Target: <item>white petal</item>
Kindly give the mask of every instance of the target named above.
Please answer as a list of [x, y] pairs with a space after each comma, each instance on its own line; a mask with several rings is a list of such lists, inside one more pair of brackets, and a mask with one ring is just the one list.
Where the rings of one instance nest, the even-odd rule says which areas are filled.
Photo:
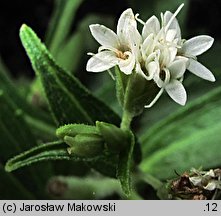
[[169, 47], [168, 50], [169, 48], [170, 62], [174, 61], [177, 54], [177, 48], [175, 47]]
[[87, 63], [86, 70], [90, 72], [101, 72], [109, 69], [114, 66], [118, 64], [119, 60], [116, 56], [112, 51], [103, 51], [101, 52], [100, 52], [90, 58]]
[[150, 35], [152, 32], [155, 36], [160, 30], [160, 23], [156, 16], [153, 16], [149, 18], [145, 24], [142, 31], [142, 36], [144, 39]]
[[205, 190], [213, 191], [214, 190], [217, 188], [217, 185], [215, 181], [210, 181], [207, 185], [203, 187]]
[[215, 174], [213, 170], [211, 168], [209, 171], [205, 173], [205, 176], [209, 176], [214, 178], [215, 176]]
[[169, 29], [166, 33], [166, 41], [172, 42], [174, 40], [177, 33], [175, 29]]
[[131, 27], [128, 29], [129, 37], [129, 45], [133, 54], [135, 55], [137, 60], [139, 60], [140, 56], [141, 58], [140, 47], [142, 39], [140, 34], [137, 29], [135, 29]]
[[189, 59], [189, 66], [187, 68], [188, 70], [197, 76], [203, 79], [213, 82], [215, 81], [215, 78], [211, 71], [204, 66], [200, 63], [197, 61], [193, 59]]
[[125, 10], [121, 15], [118, 21], [117, 30], [117, 34], [120, 39], [121, 43], [124, 43], [127, 39], [128, 35], [127, 30], [128, 32], [129, 27], [133, 27], [135, 30], [137, 27], [137, 23], [135, 19], [135, 17], [133, 13], [132, 9], [128, 8], [130, 9]]
[[200, 35], [202, 36], [197, 36], [192, 38], [188, 40], [184, 43], [182, 48], [181, 51], [182, 52], [185, 54], [188, 54], [193, 56], [197, 56], [203, 53], [209, 49], [212, 45], [214, 41], [214, 39], [212, 37], [204, 35]]
[[151, 62], [146, 65], [146, 70], [147, 68], [148, 74], [147, 79], [150, 80], [155, 76], [153, 75], [159, 74], [160, 69], [159, 67], [159, 63], [155, 61], [153, 61]]
[[133, 54], [129, 52], [125, 52], [128, 56], [128, 58], [126, 60], [120, 59], [120, 62], [118, 63], [120, 70], [124, 73], [128, 75], [131, 74], [135, 67], [135, 56]]
[[94, 24], [89, 26], [91, 33], [96, 40], [103, 46], [108, 47], [112, 47], [117, 48], [119, 45], [119, 41], [117, 36], [113, 31], [106, 27], [102, 25], [96, 24]]
[[171, 78], [178, 79], [176, 78], [181, 78], [186, 70], [187, 66], [188, 59], [184, 57], [181, 57], [172, 62], [168, 68], [170, 72], [171, 76]]
[[[176, 18], [174, 18], [169, 27], [169, 29], [174, 29], [176, 32], [176, 38], [180, 38], [181, 36], [181, 32], [179, 24]], [[173, 15], [174, 14], [169, 11], [166, 11], [163, 18], [164, 20], [164, 25], [166, 26], [172, 17]]]
[[154, 48], [154, 39], [153, 34], [150, 34], [144, 41], [142, 45], [141, 46], [141, 51], [144, 58], [152, 53]]
[[165, 89], [169, 96], [177, 103], [181, 105], [185, 105], [187, 98], [186, 92], [181, 82], [180, 82], [176, 80], [172, 80], [168, 85], [166, 85]]
[[202, 176], [192, 176], [194, 177], [189, 177], [190, 182], [195, 186], [201, 186], [202, 184]]

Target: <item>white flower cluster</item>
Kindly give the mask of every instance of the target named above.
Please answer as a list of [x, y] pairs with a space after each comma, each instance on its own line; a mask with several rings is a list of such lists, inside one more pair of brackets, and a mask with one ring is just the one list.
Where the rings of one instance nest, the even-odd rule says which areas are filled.
[[[184, 5], [185, 4], [181, 4], [174, 14], [169, 11], [161, 14], [161, 24], [156, 16], [152, 16], [145, 22], [139, 19], [137, 14], [135, 17], [132, 9], [128, 9], [123, 12], [118, 20], [117, 33], [102, 25], [96, 24], [90, 26], [90, 30], [93, 36], [100, 44], [97, 54], [93, 54], [89, 60], [86, 69], [91, 72], [101, 72], [109, 69], [117, 65], [123, 73], [129, 75], [133, 73], [140, 73], [145, 79], [154, 81], [160, 89], [158, 94], [151, 104], [145, 107], [151, 107], [160, 96], [164, 90], [165, 90], [174, 101], [182, 105], [185, 105], [187, 97], [186, 92], [182, 84], [184, 74], [187, 69], [194, 74], [206, 80], [214, 82], [215, 78], [211, 72], [207, 68], [197, 61], [197, 56], [208, 50], [212, 45], [214, 41], [212, 37], [204, 35], [194, 37], [188, 40], [181, 39], [181, 31], [176, 16]], [[137, 29], [137, 22], [143, 24], [143, 29], [141, 35]]]
[[190, 182], [195, 186], [197, 186], [205, 189], [206, 190], [212, 191], [216, 189], [221, 189], [221, 180], [220, 182], [221, 174], [220, 169], [212, 170], [212, 169], [208, 171], [200, 171], [193, 168], [191, 171], [194, 175], [195, 176], [189, 177]]

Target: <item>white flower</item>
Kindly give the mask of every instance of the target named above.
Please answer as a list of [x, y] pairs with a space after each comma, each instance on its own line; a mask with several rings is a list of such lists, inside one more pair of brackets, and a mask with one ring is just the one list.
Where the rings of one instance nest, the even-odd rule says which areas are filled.
[[197, 56], [203, 53], [209, 49], [212, 45], [214, 41], [214, 40], [212, 37], [204, 35], [200, 35], [202, 36], [197, 36], [190, 39], [184, 42], [181, 49], [179, 51], [180, 55], [181, 55], [185, 56], [189, 58], [189, 64], [187, 68], [189, 71], [203, 79], [214, 82], [215, 80], [215, 78], [211, 71], [209, 70], [204, 66], [196, 60], [196, 56]]
[[221, 189], [221, 184], [220, 177], [217, 177], [215, 174], [214, 170], [204, 171], [199, 171], [195, 169], [192, 169], [192, 173], [193, 172], [195, 176], [189, 177], [190, 182], [195, 186], [201, 187], [205, 189], [206, 190], [212, 191], [216, 189]]
[[213, 38], [206, 36], [198, 36], [184, 42], [181, 36], [181, 31], [176, 16], [185, 4], [181, 4], [174, 14], [168, 11], [161, 15], [161, 25], [160, 22], [155, 15], [151, 17], [145, 23], [136, 17], [138, 21], [144, 25], [142, 32], [143, 43], [141, 45], [141, 56], [139, 59], [140, 67], [136, 66], [138, 74], [139, 73], [148, 80], [152, 80], [153, 79], [160, 89], [154, 100], [148, 105], [146, 107], [151, 107], [158, 99], [164, 90], [165, 90], [174, 101], [181, 105], [185, 105], [187, 97], [185, 89], [182, 83], [186, 69], [198, 76], [209, 81], [215, 81], [213, 74], [204, 66], [196, 60], [196, 56], [200, 55], [211, 47], [213, 43]]
[[180, 29], [177, 21], [175, 17], [184, 5], [181, 5], [174, 14], [168, 11], [164, 14], [161, 15], [162, 21], [162, 27], [160, 27], [160, 23], [158, 19], [154, 16], [147, 20], [143, 27], [142, 36], [144, 40], [143, 44], [141, 46], [141, 53], [142, 59], [140, 60], [141, 64], [141, 67], [139, 71], [147, 80], [153, 79], [158, 86], [161, 89], [152, 103], [145, 107], [149, 107], [153, 105], [162, 93], [164, 89], [172, 99], [176, 102], [182, 105], [185, 105], [187, 96], [186, 97], [186, 92], [182, 84], [183, 75], [186, 70], [187, 66], [188, 58], [184, 57], [178, 57], [177, 52], [181, 38]]
[[140, 50], [136, 48], [139, 47], [139, 43], [141, 42], [141, 37], [137, 29], [137, 24], [132, 10], [127, 8], [121, 15], [118, 21], [117, 30], [117, 34], [108, 28], [102, 25], [97, 24], [93, 25], [90, 25], [90, 30], [93, 36], [101, 45], [99, 49], [97, 54], [93, 55], [87, 62], [86, 70], [92, 72], [101, 72], [107, 70], [116, 65], [118, 65], [121, 71], [127, 74], [131, 74], [135, 66], [136, 53]]

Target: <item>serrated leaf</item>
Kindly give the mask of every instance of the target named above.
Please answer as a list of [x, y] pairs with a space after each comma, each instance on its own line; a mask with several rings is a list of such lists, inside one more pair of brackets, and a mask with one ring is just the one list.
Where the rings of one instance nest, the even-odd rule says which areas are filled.
[[40, 41], [35, 34], [30, 28], [25, 25], [23, 25], [20, 32], [20, 36], [23, 44], [30, 58], [33, 67], [37, 74], [40, 78], [42, 83], [51, 109], [54, 115], [56, 121], [58, 125], [62, 125], [68, 123], [85, 123], [94, 124], [95, 120], [100, 120], [113, 123], [114, 124], [119, 124], [120, 118], [111, 110], [104, 104], [93, 96], [77, 79], [66, 72], [54, 62], [53, 58], [51, 57], [46, 48]]
[[203, 166], [205, 169], [221, 165], [221, 160], [220, 155], [221, 149], [219, 132], [221, 129], [221, 125], [218, 118], [221, 114], [221, 88], [219, 87], [203, 97], [196, 100], [164, 120], [157, 124], [148, 131], [145, 134], [142, 138], [144, 159], [140, 166], [142, 170], [162, 179], [174, 177], [174, 170], [180, 173], [193, 167], [198, 167]]
[[135, 141], [134, 136], [132, 132], [128, 132], [130, 136], [129, 140], [128, 141], [128, 145], [126, 149], [121, 152], [120, 152], [118, 165], [117, 170], [117, 177], [120, 181], [122, 188], [122, 189], [126, 196], [130, 196], [131, 192], [131, 174], [130, 176], [131, 170], [132, 160], [134, 147]]

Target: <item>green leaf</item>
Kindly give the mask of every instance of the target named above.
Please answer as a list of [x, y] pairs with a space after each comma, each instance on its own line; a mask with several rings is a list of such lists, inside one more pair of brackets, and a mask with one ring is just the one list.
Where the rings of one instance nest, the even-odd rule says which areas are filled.
[[34, 32], [30, 28], [23, 24], [20, 31], [20, 36], [23, 44], [32, 63], [32, 65], [36, 73], [40, 78], [51, 109], [58, 125], [62, 125], [68, 123], [85, 123], [94, 124], [95, 120], [100, 120], [113, 123], [114, 124], [119, 124], [120, 119], [113, 111], [100, 101], [93, 96], [77, 79], [66, 72], [56, 64], [50, 55], [45, 47], [40, 41]]
[[221, 139], [219, 132], [221, 129], [221, 125], [220, 121], [217, 121], [217, 117], [221, 115], [221, 89], [220, 87], [189, 104], [188, 105], [164, 120], [157, 124], [148, 131], [145, 134], [141, 139], [143, 144], [143, 151], [144, 159], [140, 166], [142, 170], [162, 179], [170, 178], [175, 175], [174, 170], [181, 173], [186, 170], [188, 170], [192, 167], [198, 167], [203, 166], [205, 169], [221, 165], [220, 153], [221, 149], [220, 143]]
[[86, 160], [86, 159], [73, 155], [68, 154], [67, 150], [67, 146], [64, 142], [60, 141], [55, 141], [57, 142], [52, 142], [40, 145], [33, 148], [18, 155], [11, 159], [6, 163], [5, 169], [8, 173], [9, 172], [16, 170], [22, 167], [28, 166], [34, 163], [41, 162], [39, 161], [56, 160], [73, 160], [77, 161]]
[[24, 115], [22, 111], [17, 107], [9, 97], [8, 98], [2, 90], [0, 92], [0, 124], [1, 146], [1, 161], [5, 161], [14, 154], [18, 153], [25, 149], [27, 149], [37, 144], [35, 138], [31, 132], [29, 127], [26, 123], [24, 119]]
[[70, 31], [74, 17], [79, 6], [82, 2], [82, 0], [71, 0], [65, 1], [61, 0], [58, 0], [54, 3], [56, 3], [54, 13], [52, 17], [51, 23], [50, 23], [46, 37], [46, 43], [53, 55], [57, 55], [67, 36]]
[[79, 31], [78, 31], [75, 33], [69, 38], [64, 43], [57, 54], [56, 59], [61, 66], [69, 71], [74, 72], [76, 72], [80, 62], [82, 59], [83, 55], [85, 52], [83, 48], [84, 48], [84, 44], [85, 42], [83, 38], [82, 33]]
[[130, 136], [130, 138], [128, 141], [128, 145], [126, 149], [124, 151], [120, 152], [118, 165], [117, 170], [117, 177], [120, 181], [122, 188], [122, 189], [125, 194], [125, 195], [129, 197], [131, 193], [131, 177], [130, 172], [131, 174], [131, 168], [132, 162], [133, 152], [135, 141], [134, 136], [132, 132], [128, 132]]
[[[0, 161], [3, 165], [8, 158], [30, 148], [37, 145], [36, 140], [30, 129], [29, 125], [25, 122], [24, 114], [13, 102], [3, 91], [0, 91], [0, 135], [1, 139], [0, 148], [1, 148], [0, 155]], [[50, 166], [45, 164], [43, 167], [39, 166], [34, 169], [28, 169], [23, 172], [21, 177], [21, 173], [17, 173], [16, 176], [17, 177], [24, 182], [26, 182], [26, 188], [32, 188], [32, 185], [29, 184], [31, 178], [32, 184], [36, 184], [37, 189], [36, 194], [40, 196], [41, 193], [43, 193], [43, 186], [47, 178], [51, 173]], [[40, 170], [42, 174], [37, 174]]]
[[[5, 166], [5, 170], [8, 172], [14, 171], [20, 168], [31, 165], [31, 164], [38, 163], [42, 161], [55, 160], [65, 160], [79, 162], [79, 161], [83, 161], [90, 164], [90, 166], [93, 165], [97, 168], [97, 170], [102, 172], [109, 176], [113, 176], [112, 177], [116, 176], [115, 173], [116, 168], [112, 167], [117, 163], [114, 162], [115, 158], [112, 154], [109, 161], [109, 165], [107, 162], [108, 158], [108, 155], [103, 155], [87, 158], [89, 157], [80, 157], [76, 155], [72, 154], [70, 155], [67, 150], [67, 146], [64, 142], [60, 141], [55, 141], [57, 142], [52, 142], [43, 144], [33, 148], [18, 155], [8, 161]], [[101, 163], [103, 162], [104, 164]], [[106, 169], [103, 168], [105, 167]]]
[[39, 121], [45, 122], [50, 125], [52, 124], [52, 120], [48, 114], [48, 113], [42, 111], [33, 106], [27, 103], [26, 99], [20, 95], [18, 90], [14, 83], [12, 81], [11, 77], [10, 77], [7, 69], [1, 60], [0, 61], [0, 87], [3, 91], [4, 89], [4, 94], [8, 96], [5, 96], [9, 98], [17, 105], [17, 107], [24, 111], [24, 113], [35, 119], [39, 119], [37, 120]]

